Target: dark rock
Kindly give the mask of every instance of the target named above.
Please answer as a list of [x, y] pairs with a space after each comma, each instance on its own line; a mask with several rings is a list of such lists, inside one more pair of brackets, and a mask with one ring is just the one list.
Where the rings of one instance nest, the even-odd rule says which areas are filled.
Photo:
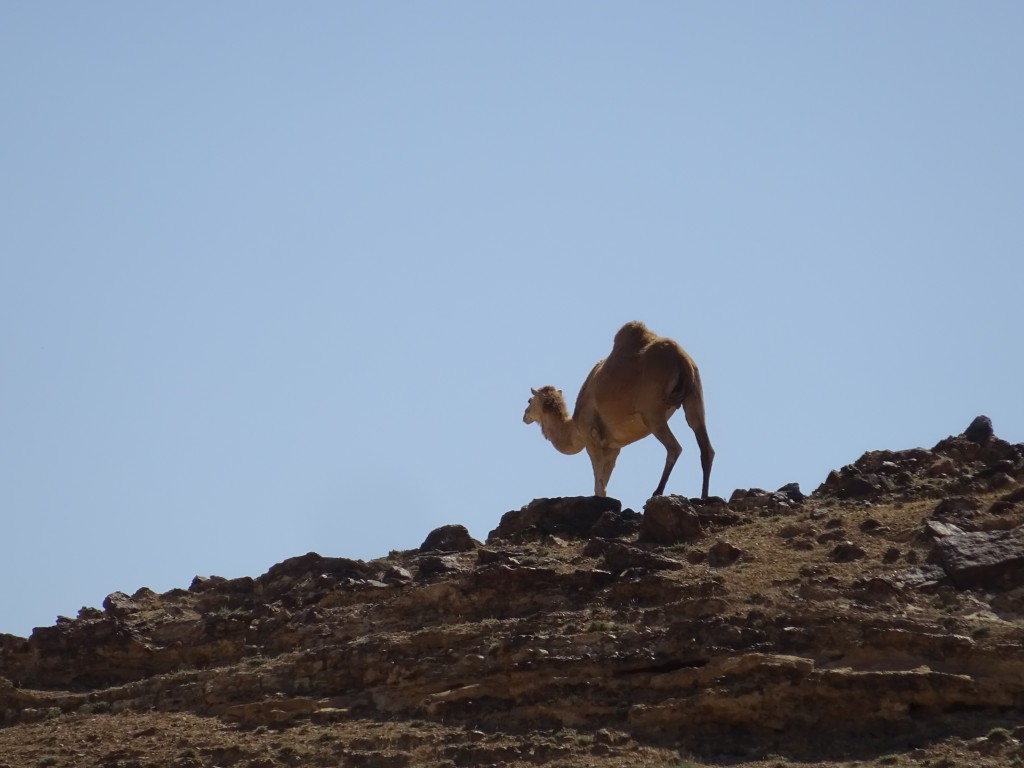
[[843, 541], [834, 548], [829, 556], [829, 560], [840, 563], [852, 562], [862, 558], [866, 555], [865, 550], [858, 545], [850, 541]]
[[923, 590], [949, 584], [949, 580], [945, 572], [941, 567], [936, 565], [927, 564], [894, 574], [893, 579], [894, 585], [898, 588], [906, 588]]
[[604, 550], [604, 562], [609, 571], [620, 573], [632, 569], [655, 570], [678, 570], [683, 567], [680, 561], [618, 542], [611, 542]]
[[519, 510], [507, 512], [502, 518], [497, 528], [488, 535], [487, 542], [521, 536], [550, 535], [554, 534], [582, 538], [592, 535], [592, 529], [606, 512], [612, 511], [617, 513], [621, 511], [621, 502], [613, 497], [586, 497], [538, 498]]
[[705, 499], [690, 499], [689, 502], [696, 512], [703, 527], [726, 527], [743, 523], [745, 519], [730, 509], [729, 505], [723, 498], [716, 496], [710, 496]]
[[314, 552], [288, 559], [271, 567], [266, 574], [259, 577], [258, 582], [266, 584], [289, 579], [300, 579], [305, 577], [327, 575], [339, 579], [360, 579], [375, 578], [378, 569], [362, 561], [343, 558], [324, 557]]
[[987, 443], [994, 435], [994, 431], [992, 422], [990, 418], [984, 415], [980, 415], [974, 419], [964, 432], [963, 435], [969, 440], [980, 445]]
[[942, 567], [956, 586], [962, 589], [979, 588], [1007, 588], [1024, 585], [1024, 529], [1018, 528], [1007, 531], [985, 532], [967, 532], [945, 536], [936, 542], [934, 555], [936, 560]]
[[834, 496], [840, 499], [870, 500], [899, 491], [906, 493], [910, 492], [916, 478], [934, 464], [936, 458], [932, 452], [924, 449], [911, 449], [902, 451], [872, 451], [864, 453], [857, 461], [838, 470], [833, 470], [825, 481], [814, 493], [819, 496]]
[[400, 566], [392, 565], [385, 569], [383, 576], [383, 580], [387, 583], [398, 584], [405, 584], [411, 582], [413, 578], [411, 573], [407, 569]]
[[479, 565], [490, 565], [499, 563], [517, 567], [521, 564], [510, 552], [485, 548], [480, 548], [477, 552], [477, 561]]
[[886, 490], [880, 477], [876, 475], [865, 475], [855, 474], [845, 480], [837, 492], [837, 497], [841, 499], [864, 499], [878, 496]]
[[891, 547], [883, 554], [883, 563], [890, 564], [897, 562], [900, 558], [902, 553], [897, 547]]
[[198, 575], [193, 578], [189, 588], [189, 592], [200, 593], [206, 591], [217, 586], [225, 581], [224, 577], [214, 576], [200, 576]]
[[612, 572], [602, 569], [578, 569], [571, 574], [569, 581], [576, 588], [589, 591], [602, 589], [610, 585], [616, 580], [616, 576]]
[[931, 518], [939, 521], [959, 523], [974, 516], [981, 509], [981, 503], [978, 499], [971, 497], [951, 497], [945, 499], [938, 504], [931, 514]]
[[718, 541], [708, 550], [708, 564], [714, 567], [723, 567], [734, 564], [740, 557], [744, 555], [744, 552], [727, 541]]
[[801, 503], [806, 499], [806, 495], [801, 492], [799, 485], [799, 483], [793, 482], [780, 487], [777, 492], [786, 495], [792, 502]]
[[470, 535], [465, 526], [454, 524], [440, 527], [430, 532], [419, 548], [420, 552], [465, 552], [475, 550], [479, 545]]
[[693, 542], [703, 537], [703, 528], [698, 514], [693, 506], [686, 498], [678, 496], [655, 496], [645, 504], [643, 517], [640, 524], [639, 541], [665, 545]]
[[103, 607], [106, 612], [113, 616], [122, 618], [126, 616], [137, 609], [132, 599], [127, 595], [122, 592], [114, 592], [106, 597], [103, 602]]
[[419, 573], [420, 577], [429, 577], [442, 574], [458, 573], [465, 570], [460, 564], [456, 557], [448, 555], [435, 555], [431, 554], [422, 556], [418, 558]]
[[854, 581], [850, 586], [861, 594], [858, 596], [871, 602], [888, 602], [899, 595], [900, 589], [889, 579], [877, 577], [863, 577]]
[[889, 528], [873, 518], [869, 518], [862, 522], [859, 527], [861, 531], [870, 535], [878, 535], [882, 533], [887, 532]]
[[633, 510], [627, 509], [620, 512], [610, 510], [606, 511], [597, 521], [591, 529], [591, 535], [603, 538], [620, 538], [636, 534], [639, 530], [642, 516]]
[[926, 536], [935, 540], [939, 540], [949, 536], [961, 534], [964, 532], [960, 527], [940, 521], [932, 520], [925, 521], [924, 533]]
[[737, 512], [746, 513], [754, 512], [763, 517], [770, 517], [786, 513], [792, 513], [799, 504], [791, 496], [784, 492], [769, 492], [759, 488], [735, 490], [729, 500], [729, 507]]

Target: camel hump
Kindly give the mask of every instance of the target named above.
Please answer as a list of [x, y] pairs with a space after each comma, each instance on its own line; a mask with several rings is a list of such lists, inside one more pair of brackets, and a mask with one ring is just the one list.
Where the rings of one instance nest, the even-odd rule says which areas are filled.
[[614, 337], [613, 350], [624, 353], [638, 352], [647, 346], [658, 337], [641, 322], [632, 320], [621, 327]]

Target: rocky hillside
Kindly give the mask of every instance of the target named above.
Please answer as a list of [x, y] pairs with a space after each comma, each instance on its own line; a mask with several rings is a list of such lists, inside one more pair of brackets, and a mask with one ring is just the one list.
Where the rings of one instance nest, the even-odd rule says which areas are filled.
[[610, 498], [541, 499], [506, 514], [482, 544], [456, 524], [431, 532], [420, 548], [368, 562], [309, 554], [282, 562], [256, 578], [196, 577], [187, 589], [111, 594], [103, 603], [25, 637], [0, 636], [0, 766], [194, 767], [353, 766], [692, 766], [720, 764], [782, 768], [793, 765], [1006, 766], [1024, 762], [1024, 446], [995, 438], [988, 420], [979, 417], [966, 432], [928, 449], [871, 452], [831, 474], [808, 496], [792, 485], [775, 492], [753, 489], [703, 501], [672, 496], [652, 498], [638, 513]]

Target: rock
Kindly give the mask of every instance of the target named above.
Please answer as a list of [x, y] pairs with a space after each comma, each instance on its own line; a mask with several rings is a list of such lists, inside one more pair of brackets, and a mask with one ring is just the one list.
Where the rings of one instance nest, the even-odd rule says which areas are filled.
[[693, 506], [686, 498], [678, 496], [655, 496], [648, 500], [644, 507], [643, 517], [640, 524], [639, 541], [665, 545], [671, 545], [679, 543], [690, 543], [704, 537], [703, 528], [698, 514]]
[[510, 552], [499, 550], [484, 548], [483, 547], [477, 550], [477, 561], [478, 565], [482, 565], [503, 564], [516, 567], [522, 565]]
[[714, 567], [723, 567], [731, 565], [742, 557], [745, 552], [726, 541], [718, 541], [708, 550], [708, 564]]
[[944, 522], [951, 522], [963, 525], [964, 520], [974, 517], [981, 507], [981, 502], [976, 498], [959, 496], [946, 498], [937, 505], [931, 514], [931, 518]]
[[[905, 588], [921, 590], [927, 590], [944, 584], [948, 586], [949, 580], [944, 570], [938, 565], [927, 564], [908, 569], [904, 571], [894, 574], [893, 579], [894, 585], [898, 588]], [[910, 561], [909, 555], [906, 560]]]
[[122, 592], [114, 592], [107, 596], [103, 602], [103, 608], [109, 614], [116, 617], [122, 618], [133, 612], [136, 608], [132, 599], [127, 595]]
[[1018, 528], [1007, 531], [983, 532], [965, 532], [946, 536], [937, 540], [933, 557], [942, 567], [956, 586], [962, 589], [1010, 588], [1024, 584], [1024, 529]]
[[479, 545], [470, 535], [465, 526], [456, 524], [442, 526], [430, 532], [419, 548], [420, 552], [465, 552], [475, 550]]
[[983, 445], [989, 441], [994, 435], [994, 431], [992, 422], [990, 418], [984, 415], [980, 415], [974, 419], [962, 435], [972, 442]]
[[865, 550], [858, 545], [850, 541], [843, 541], [836, 546], [829, 555], [829, 560], [833, 562], [842, 563], [851, 562], [863, 558], [866, 554]]
[[591, 529], [591, 535], [607, 539], [631, 536], [639, 531], [642, 516], [633, 510], [627, 509], [620, 512], [609, 510], [600, 517]]
[[964, 531], [957, 526], [940, 521], [932, 520], [926, 520], [925, 525], [924, 534], [933, 539], [938, 540], [946, 537], [963, 533]]
[[769, 517], [793, 512], [800, 502], [796, 501], [792, 495], [785, 492], [769, 492], [759, 488], [735, 490], [729, 500], [729, 507], [738, 512], [745, 513], [756, 512], [759, 516]]
[[266, 586], [278, 582], [285, 585], [291, 580], [327, 575], [337, 579], [361, 579], [374, 578], [378, 573], [378, 569], [362, 561], [343, 558], [324, 557], [313, 551], [305, 555], [294, 557], [273, 566], [255, 581]]
[[385, 583], [398, 584], [406, 584], [412, 581], [413, 577], [409, 570], [400, 566], [393, 565], [386, 568], [383, 575], [383, 580]]
[[858, 528], [864, 533], [871, 535], [879, 535], [890, 530], [889, 528], [877, 520], [872, 518], [864, 520]]
[[604, 558], [605, 565], [609, 571], [620, 573], [631, 569], [652, 570], [680, 570], [683, 566], [679, 561], [618, 542], [614, 542], [605, 547]]
[[605, 745], [616, 746], [620, 746], [628, 743], [631, 739], [630, 734], [607, 728], [602, 728], [594, 733], [594, 739], [596, 743]]
[[538, 498], [519, 510], [507, 512], [501, 519], [497, 528], [490, 532], [487, 542], [516, 537], [554, 534], [582, 538], [592, 535], [592, 529], [606, 512], [612, 511], [617, 513], [621, 511], [621, 502], [613, 497], [586, 497]]
[[954, 475], [956, 466], [950, 457], [941, 457], [932, 463], [925, 471], [925, 476], [934, 478]]
[[806, 499], [806, 495], [801, 492], [799, 485], [799, 483], [793, 482], [780, 487], [777, 492], [786, 495], [792, 502], [801, 503]]
[[465, 570], [460, 564], [456, 557], [448, 555], [434, 555], [433, 554], [421, 556], [418, 560], [420, 578], [425, 578], [442, 574], [446, 574], [459, 573]]

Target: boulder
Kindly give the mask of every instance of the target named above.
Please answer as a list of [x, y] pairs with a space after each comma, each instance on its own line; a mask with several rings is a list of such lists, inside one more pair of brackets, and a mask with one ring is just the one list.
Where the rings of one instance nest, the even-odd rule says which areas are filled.
[[983, 415], [978, 415], [965, 430], [963, 434], [970, 441], [984, 446], [994, 435], [994, 430], [992, 422], [990, 418]]
[[796, 503], [801, 503], [806, 499], [806, 495], [800, 490], [799, 483], [793, 482], [780, 487], [777, 492], [785, 495], [792, 501]]
[[1024, 584], [1024, 529], [1016, 528], [1008, 531], [954, 533], [940, 538], [936, 541], [933, 558], [945, 571], [956, 586], [962, 589], [1012, 588]]
[[865, 557], [866, 553], [864, 549], [858, 545], [848, 540], [841, 542], [835, 546], [829, 556], [830, 561], [841, 563], [851, 562]]
[[591, 496], [587, 497], [565, 497], [536, 499], [519, 510], [504, 513], [497, 528], [489, 533], [487, 543], [518, 536], [541, 535], [556, 535], [583, 538], [591, 536], [593, 528], [606, 512], [612, 511], [617, 513], [621, 512], [621, 502], [615, 498]]
[[620, 512], [608, 510], [601, 516], [591, 529], [591, 535], [603, 538], [620, 538], [636, 534], [640, 528], [641, 515], [629, 508]]
[[688, 543], [701, 539], [704, 534], [700, 518], [695, 508], [686, 498], [678, 496], [655, 496], [648, 500], [644, 507], [643, 517], [640, 524], [639, 541], [663, 545], [671, 545], [679, 543]]
[[475, 550], [480, 545], [470, 535], [465, 526], [456, 524], [442, 526], [430, 532], [419, 548], [419, 552], [423, 553], [430, 552], [465, 552]]
[[418, 558], [419, 574], [420, 578], [427, 578], [439, 575], [450, 574], [457, 574], [466, 570], [460, 563], [456, 557], [449, 555], [428, 554]]
[[678, 570], [682, 568], [682, 563], [677, 560], [618, 542], [612, 542], [604, 550], [604, 556], [605, 568], [614, 573], [621, 573], [632, 569], [643, 570]]
[[742, 550], [738, 548], [726, 541], [718, 541], [709, 549], [707, 560], [708, 564], [713, 567], [723, 567], [734, 564], [744, 554]]

